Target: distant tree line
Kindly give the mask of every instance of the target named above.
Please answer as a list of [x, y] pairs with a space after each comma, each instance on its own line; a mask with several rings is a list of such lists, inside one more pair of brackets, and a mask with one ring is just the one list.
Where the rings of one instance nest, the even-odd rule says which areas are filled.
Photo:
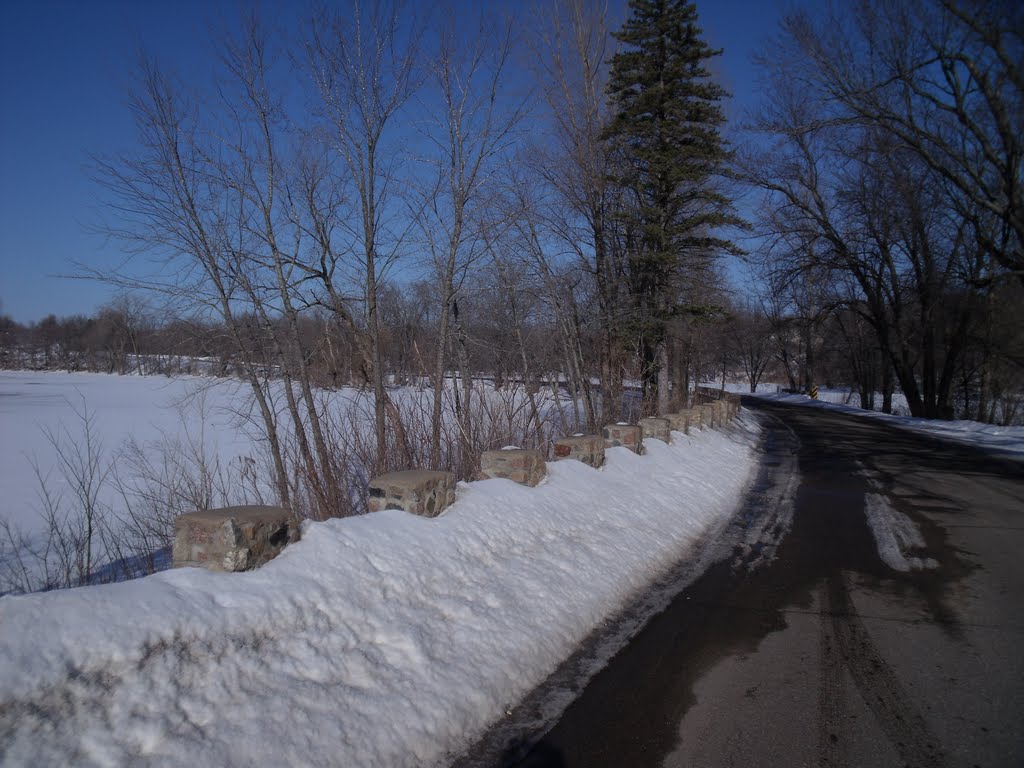
[[[48, 316], [34, 323], [21, 323], [0, 315], [0, 369], [148, 375], [188, 374], [236, 378], [247, 374], [242, 360], [259, 361], [257, 368], [272, 377], [280, 364], [271, 331], [262, 328], [256, 317], [239, 315], [244, 354], [238, 354], [237, 342], [223, 325], [199, 318], [168, 317], [136, 297], [117, 299], [91, 315]], [[535, 391], [556, 383], [567, 396], [579, 399], [580, 383], [567, 365], [559, 327], [545, 303], [525, 290], [509, 301], [517, 307], [514, 313], [503, 312], [506, 298], [497, 294], [486, 270], [477, 277], [481, 284], [467, 287], [467, 297], [458, 311], [472, 319], [462, 321], [467, 340], [466, 363], [470, 378], [496, 388], [520, 384]], [[381, 347], [384, 377], [388, 387], [432, 387], [431, 360], [422, 353], [437, 345], [437, 318], [429, 311], [431, 287], [421, 281], [401, 291], [385, 287], [381, 318]], [[297, 331], [308, 351], [306, 362], [313, 386], [324, 390], [365, 385], [359, 354], [346, 330], [335, 327], [327, 314], [309, 310], [298, 319]], [[731, 382], [739, 373], [737, 353], [720, 354], [722, 341], [739, 325], [757, 324], [756, 309], [729, 311], [730, 296], [723, 294], [713, 297], [721, 312], [719, 321], [675, 326], [688, 335], [679, 347], [686, 351], [686, 377], [692, 382], [717, 380], [725, 374]], [[581, 355], [587, 360], [596, 360], [600, 339], [595, 318], [586, 318], [579, 327]], [[640, 392], [640, 368], [625, 367], [622, 376], [634, 393]], [[593, 389], [600, 390], [597, 367], [589, 364], [583, 371]], [[445, 379], [459, 378], [461, 371], [445, 370]], [[625, 407], [640, 408], [634, 395]], [[581, 414], [575, 426], [585, 427]]]

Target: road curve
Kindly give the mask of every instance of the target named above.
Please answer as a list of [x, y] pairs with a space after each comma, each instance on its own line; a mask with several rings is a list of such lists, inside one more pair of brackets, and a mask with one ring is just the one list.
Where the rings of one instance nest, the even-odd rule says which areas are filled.
[[[726, 537], [728, 551], [656, 617], [596, 676], [529, 752], [498, 764], [534, 766], [995, 766], [1024, 766], [1024, 465], [849, 415], [749, 400], [766, 429], [766, 455], [761, 477]], [[881, 520], [874, 534], [867, 519]]]

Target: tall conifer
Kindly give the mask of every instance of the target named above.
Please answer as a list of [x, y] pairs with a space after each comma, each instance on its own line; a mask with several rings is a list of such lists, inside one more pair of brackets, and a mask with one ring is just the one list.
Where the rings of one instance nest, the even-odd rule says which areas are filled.
[[733, 246], [713, 234], [718, 226], [738, 223], [729, 200], [721, 191], [717, 182], [729, 153], [719, 130], [725, 121], [721, 103], [727, 92], [712, 80], [705, 63], [720, 53], [703, 42], [694, 3], [677, 0], [630, 0], [631, 15], [615, 36], [626, 48], [612, 58], [608, 92], [613, 114], [605, 135], [616, 146], [620, 161], [613, 180], [627, 190], [631, 201], [623, 220], [629, 254], [630, 285], [634, 300], [634, 333], [640, 340], [645, 398], [656, 397], [659, 350], [665, 342], [666, 323], [676, 309], [676, 289], [687, 280], [687, 267], [697, 263], [704, 264], [717, 253]]

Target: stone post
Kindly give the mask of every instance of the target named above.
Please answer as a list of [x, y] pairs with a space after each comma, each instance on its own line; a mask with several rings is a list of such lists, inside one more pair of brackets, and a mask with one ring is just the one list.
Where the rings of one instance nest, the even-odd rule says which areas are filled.
[[666, 443], [670, 442], [671, 423], [669, 419], [656, 417], [641, 418], [638, 423], [641, 428], [643, 439], [651, 438], [659, 440]]
[[727, 421], [727, 404], [725, 400], [717, 400], [712, 403], [713, 412], [716, 425], [720, 427], [724, 426]]
[[542, 454], [539, 450], [519, 449], [486, 450], [481, 457], [481, 464], [480, 479], [497, 478], [509, 479], [520, 484], [533, 487], [546, 477], [546, 465]]
[[299, 538], [299, 523], [287, 510], [269, 506], [237, 506], [182, 514], [175, 519], [175, 536], [172, 552], [172, 567], [198, 566], [209, 570], [234, 572], [253, 569], [273, 559], [289, 543]]
[[682, 410], [677, 413], [670, 414], [666, 414], [665, 418], [669, 421], [671, 429], [685, 434], [689, 434], [689, 428], [690, 414], [689, 410]]
[[688, 427], [691, 432], [695, 429], [701, 429], [705, 426], [704, 421], [704, 413], [698, 404], [689, 409], [688, 423]]
[[713, 427], [717, 425], [714, 419], [714, 407], [709, 403], [705, 403], [697, 407], [699, 408], [702, 416], [702, 425], [705, 427]]
[[602, 429], [602, 433], [605, 448], [616, 447], [626, 447], [638, 454], [642, 453], [642, 431], [640, 426], [619, 423], [607, 425]]
[[599, 468], [603, 465], [605, 456], [603, 438], [599, 435], [577, 435], [556, 440], [554, 444], [554, 460], [571, 459], [576, 459], [594, 468]]
[[373, 512], [389, 509], [400, 509], [412, 514], [427, 517], [436, 517], [455, 500], [455, 476], [452, 472], [424, 470], [408, 470], [384, 474], [370, 481], [368, 509]]

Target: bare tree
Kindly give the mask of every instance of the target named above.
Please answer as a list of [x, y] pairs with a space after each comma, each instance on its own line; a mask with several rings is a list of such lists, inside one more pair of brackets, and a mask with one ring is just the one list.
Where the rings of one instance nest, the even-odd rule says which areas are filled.
[[752, 394], [757, 391], [757, 386], [769, 365], [772, 358], [771, 326], [760, 305], [754, 302], [748, 302], [735, 311], [731, 319], [725, 326], [725, 330], [728, 335], [727, 341], [746, 378]]
[[785, 21], [780, 58], [788, 57], [789, 75], [802, 84], [807, 99], [824, 98], [838, 110], [830, 117], [873, 127], [908, 149], [929, 168], [971, 228], [971, 233], [1002, 267], [1024, 281], [1024, 142], [1020, 128], [1024, 121], [1024, 12], [1020, 4], [1007, 0], [908, 0], [896, 4], [879, 0], [861, 0], [815, 22], [806, 14], [795, 14]]
[[[342, 170], [336, 180], [351, 190], [355, 204], [352, 217], [343, 216], [337, 221], [338, 233], [345, 237], [344, 249], [356, 255], [360, 261], [363, 298], [368, 335], [370, 379], [375, 398], [374, 417], [378, 469], [387, 462], [387, 412], [396, 413], [385, 388], [381, 336], [379, 297], [381, 277], [399, 256], [407, 228], [393, 219], [401, 152], [385, 143], [388, 130], [419, 84], [420, 27], [409, 7], [385, 0], [353, 2], [349, 12], [329, 15], [325, 12], [310, 23], [307, 50], [308, 68], [320, 96], [326, 128], [321, 135], [326, 147], [339, 158]], [[335, 246], [333, 240], [321, 240], [324, 262], [332, 259]], [[335, 310], [343, 304], [335, 285], [325, 285]], [[334, 276], [334, 263], [320, 277]], [[392, 419], [395, 426], [400, 429], [400, 420]]]
[[463, 394], [454, 393], [465, 455], [472, 429], [472, 373], [468, 368], [464, 314], [459, 312], [459, 299], [468, 271], [485, 251], [485, 231], [495, 224], [482, 203], [500, 191], [493, 178], [513, 142], [515, 130], [526, 112], [526, 102], [506, 91], [507, 70], [513, 44], [511, 19], [500, 27], [491, 27], [483, 15], [475, 35], [459, 35], [455, 25], [456, 13], [441, 27], [437, 58], [433, 65], [432, 82], [440, 97], [440, 110], [425, 110], [432, 116], [427, 136], [434, 150], [427, 160], [431, 181], [419, 210], [419, 225], [431, 257], [431, 265], [439, 294], [438, 331], [432, 373], [434, 392], [431, 426], [431, 466], [437, 468], [441, 460], [442, 405], [445, 396], [444, 377], [453, 353], [459, 364]]
[[[954, 316], [944, 313], [944, 302], [954, 289], [971, 293], [981, 274], [984, 252], [968, 238], [968, 224], [935, 181], [936, 173], [899, 142], [875, 128], [827, 121], [829, 104], [807, 100], [787, 75], [777, 72], [771, 105], [766, 105], [758, 126], [775, 144], [746, 162], [748, 178], [768, 193], [763, 228], [773, 238], [770, 249], [787, 280], [815, 281], [812, 316], [842, 305], [861, 313], [874, 329], [880, 347], [888, 357], [914, 415], [936, 417], [948, 413], [953, 371], [963, 347], [974, 298], [960, 304]], [[836, 294], [836, 287], [852, 288], [853, 293]], [[852, 278], [848, 283], [834, 280], [841, 274]], [[808, 339], [807, 352], [816, 349]]]
[[[549, 5], [535, 45], [537, 65], [550, 120], [551, 149], [530, 148], [533, 169], [551, 191], [545, 200], [537, 196], [529, 205], [529, 214], [536, 222], [531, 240], [539, 246], [538, 230], [542, 227], [546, 237], [555, 238], [575, 259], [575, 265], [593, 281], [600, 337], [596, 367], [601, 389], [601, 414], [590, 396], [589, 370], [581, 376], [580, 385], [589, 429], [621, 418], [624, 365], [622, 287], [622, 250], [615, 213], [621, 203], [621, 192], [610, 182], [611, 150], [603, 135], [609, 119], [606, 91], [610, 38], [607, 4], [598, 0], [569, 0]], [[572, 312], [564, 313], [568, 350], [581, 348]], [[551, 273], [550, 257], [543, 268]]]
[[135, 262], [120, 270], [98, 273], [85, 265], [86, 272], [96, 278], [132, 289], [153, 291], [171, 305], [185, 306], [191, 311], [218, 318], [243, 369], [266, 430], [266, 435], [275, 468], [276, 485], [282, 504], [290, 504], [288, 475], [277, 425], [277, 417], [260, 374], [260, 368], [244, 335], [244, 320], [239, 315], [239, 300], [243, 294], [241, 255], [232, 238], [238, 230], [237, 198], [223, 182], [224, 172], [216, 163], [221, 154], [216, 135], [204, 121], [198, 97], [191, 97], [151, 59], [141, 59], [132, 110], [141, 139], [136, 154], [96, 162], [97, 180], [107, 189], [112, 216], [102, 230], [121, 241], [134, 253], [151, 260], [152, 268], [144, 273]]

